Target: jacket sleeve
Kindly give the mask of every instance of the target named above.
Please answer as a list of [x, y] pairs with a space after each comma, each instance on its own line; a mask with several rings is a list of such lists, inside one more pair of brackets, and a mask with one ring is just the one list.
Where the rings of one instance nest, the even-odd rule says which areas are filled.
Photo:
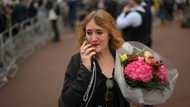
[[133, 12], [129, 12], [126, 16], [125, 12], [122, 12], [118, 17], [116, 21], [117, 25], [117, 27], [121, 30], [126, 28], [127, 27], [137, 27], [141, 25], [142, 23], [142, 19], [140, 14], [135, 11], [131, 11]]
[[90, 80], [91, 76], [92, 73], [81, 63], [80, 58], [79, 56], [75, 56], [73, 57], [72, 57], [70, 62], [67, 68], [65, 76], [64, 84], [63, 88], [62, 93], [59, 100], [59, 107], [80, 107], [80, 105], [82, 102], [83, 95], [87, 88]]

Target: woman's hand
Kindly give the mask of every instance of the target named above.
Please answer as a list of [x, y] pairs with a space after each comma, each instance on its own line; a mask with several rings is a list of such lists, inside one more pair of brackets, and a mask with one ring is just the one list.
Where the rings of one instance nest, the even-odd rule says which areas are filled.
[[90, 71], [91, 69], [91, 60], [92, 56], [96, 54], [95, 49], [95, 47], [94, 47], [86, 41], [83, 41], [85, 42], [81, 45], [80, 50], [81, 60], [83, 65]]
[[124, 6], [123, 11], [124, 12], [129, 12], [131, 10], [131, 6], [128, 4]]

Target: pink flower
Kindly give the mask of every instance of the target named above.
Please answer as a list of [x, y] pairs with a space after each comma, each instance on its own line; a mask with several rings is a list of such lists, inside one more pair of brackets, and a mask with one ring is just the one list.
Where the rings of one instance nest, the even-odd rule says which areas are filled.
[[161, 81], [161, 83], [163, 83], [168, 80], [168, 72], [167, 68], [163, 65], [162, 64], [159, 68], [157, 73], [156, 74], [159, 78]]
[[152, 71], [152, 67], [149, 65], [145, 63], [143, 59], [139, 59], [130, 63], [126, 66], [124, 67], [124, 71], [123, 71], [125, 76], [130, 79], [138, 81], [142, 81], [146, 83], [148, 83], [153, 78]]

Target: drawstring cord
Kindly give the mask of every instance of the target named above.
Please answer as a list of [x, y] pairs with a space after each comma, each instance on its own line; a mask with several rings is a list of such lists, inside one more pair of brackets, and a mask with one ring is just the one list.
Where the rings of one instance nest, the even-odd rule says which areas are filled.
[[[93, 61], [93, 65], [92, 76], [90, 82], [86, 91], [83, 97], [83, 101], [86, 102], [87, 102], [85, 106], [86, 107], [87, 107], [91, 99], [95, 89], [96, 81], [96, 66], [95, 61]], [[90, 93], [91, 88], [92, 88], [92, 92]], [[90, 96], [89, 97], [89, 95], [90, 95]]]

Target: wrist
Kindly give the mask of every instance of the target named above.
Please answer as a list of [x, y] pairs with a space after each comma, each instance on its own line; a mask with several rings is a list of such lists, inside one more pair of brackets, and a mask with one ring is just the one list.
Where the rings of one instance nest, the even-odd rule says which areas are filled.
[[87, 69], [89, 70], [87, 71], [91, 71], [91, 64], [86, 63], [82, 62], [82, 65]]

